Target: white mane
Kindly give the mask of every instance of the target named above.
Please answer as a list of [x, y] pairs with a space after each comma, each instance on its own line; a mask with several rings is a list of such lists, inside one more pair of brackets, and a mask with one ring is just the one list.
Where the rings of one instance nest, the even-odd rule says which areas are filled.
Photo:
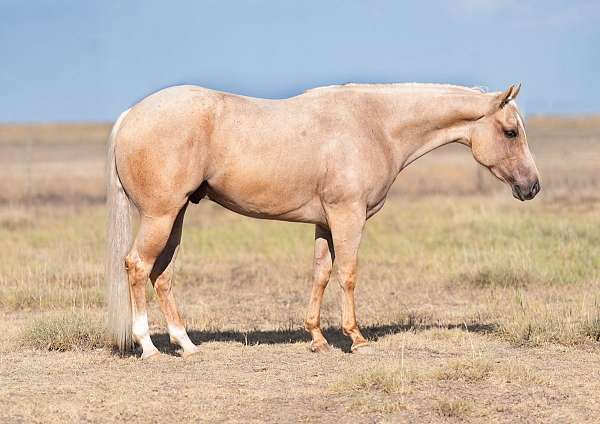
[[412, 82], [410, 83], [383, 83], [379, 84], [367, 83], [353, 83], [337, 84], [312, 88], [304, 91], [304, 93], [309, 93], [317, 91], [328, 90], [351, 89], [361, 89], [380, 90], [399, 89], [409, 90], [422, 89], [446, 89], [449, 91], [466, 91], [472, 93], [486, 93], [486, 90], [482, 87], [466, 87], [457, 85], [436, 83], [418, 83]]

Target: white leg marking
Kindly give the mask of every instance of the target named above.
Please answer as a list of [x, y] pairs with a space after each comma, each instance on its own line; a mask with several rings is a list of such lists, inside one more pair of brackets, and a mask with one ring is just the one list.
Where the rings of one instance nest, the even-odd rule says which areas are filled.
[[193, 354], [199, 351], [199, 349], [190, 339], [185, 329], [186, 328], [169, 325], [168, 328], [169, 333], [171, 342], [179, 344], [184, 351], [183, 356], [185, 357]]
[[158, 353], [159, 353], [157, 349], [154, 345], [150, 337], [149, 332], [148, 320], [146, 314], [140, 314], [135, 317], [133, 325], [133, 333], [134, 339], [142, 348], [142, 359], [148, 358]]

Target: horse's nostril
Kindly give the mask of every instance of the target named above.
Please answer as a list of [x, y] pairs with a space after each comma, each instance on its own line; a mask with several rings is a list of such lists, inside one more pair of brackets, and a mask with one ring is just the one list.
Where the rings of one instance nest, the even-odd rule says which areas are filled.
[[513, 194], [513, 196], [519, 200], [523, 201], [524, 200], [523, 195], [521, 188], [518, 184], [514, 184], [512, 188]]

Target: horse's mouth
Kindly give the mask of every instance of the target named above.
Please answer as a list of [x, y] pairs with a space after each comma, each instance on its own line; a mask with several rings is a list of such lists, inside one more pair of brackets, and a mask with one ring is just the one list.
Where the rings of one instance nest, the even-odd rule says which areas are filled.
[[525, 201], [525, 199], [521, 191], [517, 185], [513, 185], [512, 188], [513, 197], [521, 201]]

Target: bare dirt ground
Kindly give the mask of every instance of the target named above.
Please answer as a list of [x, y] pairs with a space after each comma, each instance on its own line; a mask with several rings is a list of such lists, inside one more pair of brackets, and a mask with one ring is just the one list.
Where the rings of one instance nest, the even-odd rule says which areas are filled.
[[180, 422], [184, 420], [216, 422], [434, 422], [461, 420], [476, 422], [596, 422], [600, 408], [597, 395], [600, 388], [598, 364], [600, 357], [597, 349], [585, 350], [553, 346], [542, 348], [517, 348], [482, 335], [461, 330], [432, 329], [423, 331], [402, 331], [377, 339], [375, 355], [350, 355], [339, 350], [327, 355], [310, 355], [305, 342], [284, 342], [285, 332], [274, 344], [264, 332], [254, 332], [247, 335], [254, 345], [246, 345], [242, 342], [204, 342], [202, 353], [188, 360], [167, 354], [149, 362], [142, 362], [137, 357], [117, 358], [106, 351], [76, 352], [15, 352], [3, 355], [1, 367], [4, 382], [0, 391], [3, 406], [0, 416], [3, 422]]
[[371, 355], [348, 354], [349, 342], [340, 332], [339, 286], [333, 280], [326, 292], [322, 322], [334, 351], [326, 355], [310, 354], [302, 323], [309, 292], [313, 229], [306, 225], [259, 221], [240, 217], [207, 202], [192, 208], [186, 218], [182, 249], [178, 261], [175, 292], [193, 340], [202, 345], [201, 353], [185, 361], [170, 343], [150, 286], [150, 316], [153, 338], [163, 356], [144, 362], [135, 354], [123, 358], [113, 353], [104, 338], [104, 286], [102, 275], [105, 210], [101, 203], [105, 126], [0, 127], [0, 250], [0, 423], [126, 422], [399, 422], [597, 422], [600, 411], [600, 178], [600, 119], [531, 118], [528, 132], [543, 178], [544, 191], [537, 200], [524, 204], [512, 200], [508, 190], [479, 171], [466, 149], [443, 149], [416, 163], [398, 182], [385, 209], [369, 222], [361, 251], [358, 290], [358, 318], [373, 346]]

